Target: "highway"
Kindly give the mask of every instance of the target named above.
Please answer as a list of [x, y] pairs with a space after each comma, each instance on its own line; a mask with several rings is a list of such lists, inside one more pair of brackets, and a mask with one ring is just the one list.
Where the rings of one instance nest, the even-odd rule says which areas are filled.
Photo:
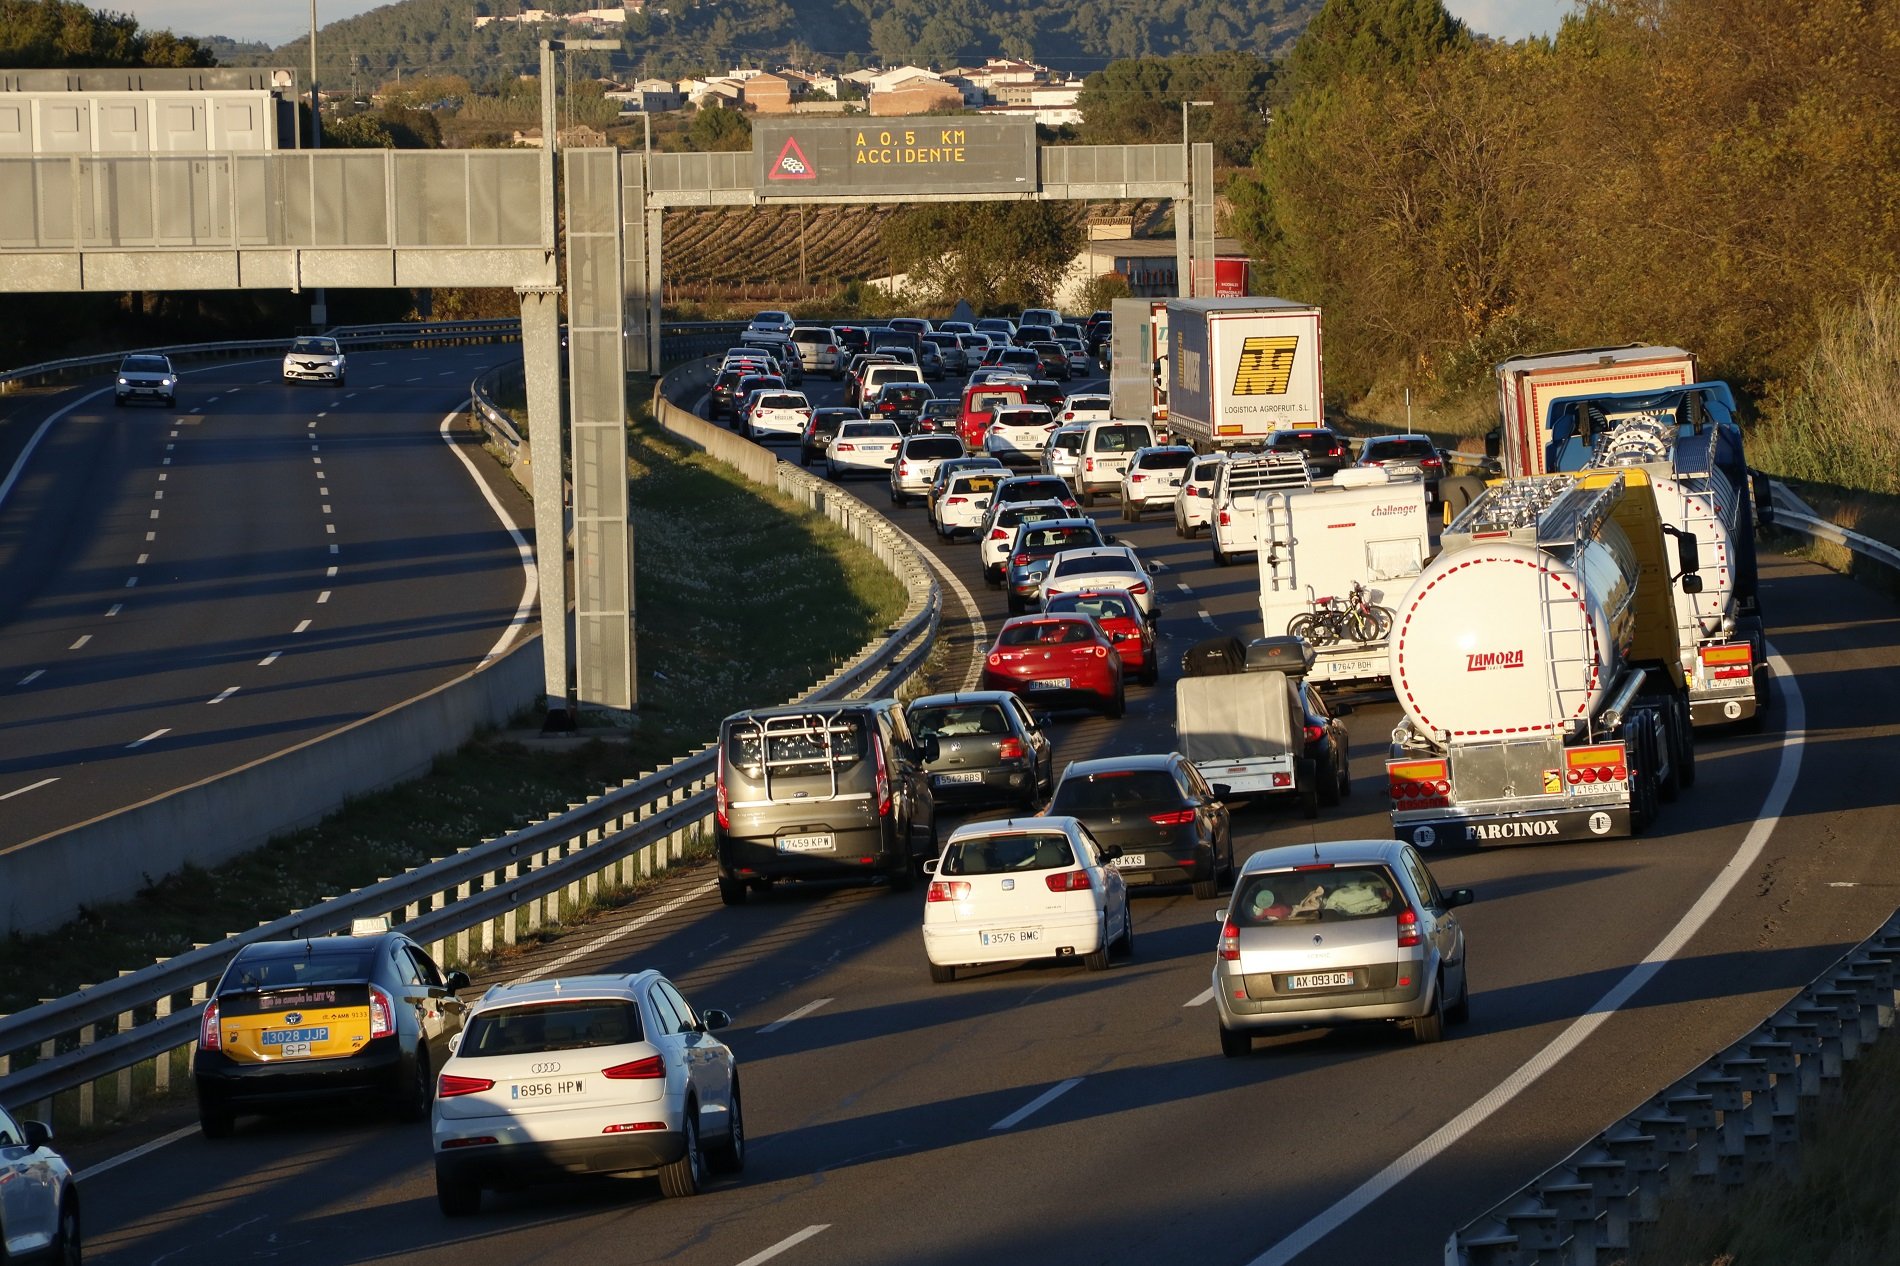
[[475, 443], [444, 428], [475, 375], [513, 352], [489, 345], [414, 353], [368, 350], [352, 354], [347, 387], [280, 383], [275, 360], [220, 362], [183, 372], [176, 408], [139, 404], [115, 409], [110, 387], [7, 397], [0, 405], [0, 590], [0, 848], [21, 843], [248, 763], [353, 722], [462, 674], [521, 632], [533, 592], [509, 524], [530, 521], [526, 498], [490, 462], [468, 463], [450, 450]]
[[[739, 908], [721, 908], [705, 869], [671, 875], [651, 897], [477, 981], [479, 987], [563, 957], [562, 973], [659, 967], [697, 1004], [733, 1010], [751, 1146], [747, 1171], [691, 1201], [663, 1201], [651, 1180], [606, 1180], [490, 1196], [478, 1217], [450, 1222], [436, 1212], [426, 1128], [337, 1112], [242, 1122], [234, 1139], [212, 1146], [176, 1118], [180, 1138], [85, 1178], [91, 1256], [98, 1262], [259, 1261], [299, 1263], [603, 1260], [700, 1264], [965, 1262], [1437, 1263], [1446, 1234], [1753, 1025], [1891, 913], [1889, 790], [1872, 772], [1900, 760], [1890, 689], [1900, 656], [1900, 607], [1816, 566], [1771, 553], [1764, 561], [1763, 604], [1778, 660], [1777, 704], [1762, 735], [1702, 735], [1698, 783], [1641, 839], [1433, 854], [1441, 884], [1476, 888], [1480, 900], [1462, 914], [1472, 942], [1473, 1020], [1430, 1048], [1397, 1031], [1312, 1032], [1262, 1041], [1249, 1059], [1222, 1059], [1207, 994], [1218, 905], [1175, 890], [1137, 893], [1135, 956], [1102, 975], [1063, 965], [999, 968], [933, 987], [919, 942], [921, 894], [848, 887], [779, 891]], [[1206, 543], [1180, 541], [1163, 519], [1110, 529], [1164, 569], [1164, 678], [1156, 689], [1131, 688], [1124, 721], [1061, 718], [1054, 731], [1058, 761], [1171, 746], [1171, 673], [1183, 649], [1218, 628], [1250, 635], [1258, 625], [1253, 569], [1214, 567]], [[1351, 715], [1354, 796], [1313, 823], [1281, 807], [1244, 809], [1234, 821], [1240, 847], [1389, 833], [1380, 775], [1396, 706], [1370, 698]], [[1002, 595], [982, 587], [971, 544], [939, 544], [918, 509], [887, 510], [880, 484], [856, 484], [969, 590], [976, 612], [945, 611], [948, 626], [974, 615], [991, 634], [1004, 618]]]

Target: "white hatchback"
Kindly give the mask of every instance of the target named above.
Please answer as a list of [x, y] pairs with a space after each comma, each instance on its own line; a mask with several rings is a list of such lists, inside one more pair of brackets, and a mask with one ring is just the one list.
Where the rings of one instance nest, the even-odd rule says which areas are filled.
[[893, 463], [903, 436], [896, 422], [868, 421], [843, 422], [826, 451], [827, 472], [835, 481], [846, 472], [884, 474]]
[[1175, 528], [1178, 536], [1190, 538], [1211, 527], [1213, 491], [1219, 467], [1229, 456], [1224, 452], [1196, 456], [1176, 492], [1174, 503]]
[[1111, 397], [1105, 394], [1078, 393], [1067, 396], [1056, 414], [1059, 423], [1065, 426], [1081, 424], [1097, 421], [1108, 421], [1111, 417]]
[[962, 444], [954, 434], [923, 433], [907, 436], [902, 442], [890, 470], [890, 495], [893, 505], [906, 505], [912, 496], [922, 496], [927, 494], [942, 461], [963, 456]]
[[1052, 596], [1104, 589], [1123, 589], [1128, 591], [1141, 609], [1145, 619], [1152, 622], [1158, 618], [1159, 608], [1155, 585], [1146, 567], [1132, 548], [1118, 544], [1058, 552], [1053, 558], [1041, 585], [1040, 597], [1045, 606]]
[[1053, 413], [1044, 405], [1017, 405], [997, 408], [993, 413], [993, 421], [984, 436], [984, 448], [987, 453], [1007, 463], [1020, 464], [1038, 464], [1045, 444], [1056, 425]]
[[735, 1172], [744, 1166], [745, 1142], [736, 1059], [712, 1033], [731, 1022], [723, 1011], [695, 1012], [670, 982], [654, 971], [635, 974], [583, 976], [493, 987], [470, 1009], [465, 1027], [439, 1075], [431, 1125], [439, 1206], [450, 1217], [477, 1212], [483, 1189], [587, 1173], [657, 1176], [666, 1196], [697, 1195], [711, 1169]]
[[1121, 493], [1123, 518], [1129, 521], [1138, 521], [1146, 509], [1155, 505], [1172, 502], [1195, 455], [1188, 446], [1156, 446], [1138, 450], [1130, 459], [1123, 473]]
[[346, 384], [347, 370], [347, 356], [336, 338], [325, 336], [298, 337], [284, 355], [281, 368], [282, 380], [286, 383], [297, 381], [323, 381], [342, 386]]
[[921, 932], [933, 982], [954, 981], [958, 967], [1043, 958], [1081, 959], [1090, 970], [1106, 969], [1112, 952], [1132, 953], [1134, 936], [1125, 880], [1111, 864], [1120, 849], [1104, 849], [1075, 817], [1036, 817], [974, 822], [955, 830], [940, 856], [923, 867], [931, 879]]
[[949, 538], [960, 532], [975, 532], [980, 526], [998, 483], [1008, 475], [1005, 470], [985, 468], [952, 475], [934, 508], [935, 526], [940, 536]]
[[813, 411], [810, 401], [801, 391], [765, 391], [753, 402], [745, 420], [748, 438], [757, 440], [770, 436], [797, 438], [802, 435]]

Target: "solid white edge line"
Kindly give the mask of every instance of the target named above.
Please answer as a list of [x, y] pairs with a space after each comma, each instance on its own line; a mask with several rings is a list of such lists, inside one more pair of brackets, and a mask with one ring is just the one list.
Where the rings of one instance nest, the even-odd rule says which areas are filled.
[[48, 777], [32, 784], [20, 787], [8, 792], [0, 793], [0, 802], [22, 795], [50, 784], [59, 781], [59, 777]]
[[84, 1183], [108, 1171], [198, 1133], [200, 1127], [194, 1123], [98, 1163], [74, 1175], [74, 1181]]
[[802, 1006], [758, 1030], [761, 1035], [775, 1032], [825, 1006], [834, 1001], [834, 998], [820, 998]]
[[113, 390], [109, 385], [80, 397], [49, 415], [38, 427], [28, 441], [4, 480], [0, 480], [0, 504], [4, 504], [7, 497], [17, 483], [38, 445], [54, 424], [82, 405]]
[[1733, 855], [1698, 898], [1649, 954], [1552, 1042], [1482, 1098], [1349, 1193], [1251, 1261], [1247, 1266], [1284, 1266], [1455, 1144], [1529, 1087], [1589, 1038], [1694, 937], [1744, 875], [1749, 873], [1777, 825], [1798, 777], [1805, 740], [1805, 703], [1793, 675], [1770, 642], [1766, 647], [1783, 700], [1787, 723], [1779, 767], [1760, 814]]
[[530, 621], [538, 602], [538, 566], [534, 549], [525, 536], [509, 519], [490, 488], [468, 456], [463, 453], [451, 434], [452, 425], [472, 403], [472, 397], [462, 401], [454, 411], [444, 416], [437, 431], [450, 450], [464, 466], [476, 487], [515, 545], [524, 572], [524, 586], [517, 610], [504, 632], [480, 663], [485, 666], [505, 653]]
[[913, 543], [921, 555], [953, 590], [968, 612], [973, 628], [972, 661], [960, 690], [974, 690], [979, 683], [987, 638], [987, 625], [973, 596], [951, 569], [928, 548], [913, 538]]
[[826, 1230], [830, 1224], [815, 1224], [802, 1230], [737, 1264], [737, 1266], [757, 1266], [781, 1254]]
[[714, 881], [709, 880], [691, 887], [673, 899], [610, 932], [517, 977], [509, 983], [528, 983], [545, 977], [570, 963], [588, 955], [622, 938], [690, 902], [703, 896], [715, 887]]
[[1026, 1105], [997, 1122], [989, 1128], [993, 1132], [1009, 1129], [1081, 1083], [1084, 1078], [1076, 1077], [1065, 1080], [1052, 1087]]
[[1212, 1001], [1214, 994], [1213, 988], [1210, 986], [1184, 1004], [1182, 1009], [1198, 1007]]

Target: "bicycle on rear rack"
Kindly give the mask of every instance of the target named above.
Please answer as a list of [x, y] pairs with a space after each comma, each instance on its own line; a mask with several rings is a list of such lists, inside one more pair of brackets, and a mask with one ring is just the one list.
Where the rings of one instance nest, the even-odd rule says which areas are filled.
[[1333, 595], [1313, 598], [1314, 610], [1294, 616], [1287, 625], [1286, 634], [1301, 638], [1317, 648], [1341, 642], [1371, 643], [1384, 639], [1390, 631], [1394, 614], [1390, 609], [1370, 602], [1363, 584], [1354, 582], [1348, 595], [1342, 599]]

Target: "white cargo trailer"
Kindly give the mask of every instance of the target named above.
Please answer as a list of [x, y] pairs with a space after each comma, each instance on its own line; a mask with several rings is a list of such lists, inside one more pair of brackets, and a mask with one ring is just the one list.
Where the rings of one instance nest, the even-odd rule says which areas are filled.
[[1202, 452], [1224, 449], [1261, 448], [1273, 430], [1324, 426], [1321, 310], [1314, 306], [1272, 297], [1173, 300], [1168, 303], [1166, 372], [1169, 433]]
[[1497, 366], [1500, 418], [1492, 453], [1508, 478], [1548, 473], [1547, 449], [1550, 442], [1550, 407], [1558, 401], [1617, 393], [1685, 386], [1697, 381], [1696, 357], [1682, 348], [1632, 345], [1616, 347], [1581, 349], [1508, 359]]
[[[1431, 551], [1430, 524], [1422, 480], [1390, 481], [1378, 468], [1349, 468], [1327, 482], [1300, 489], [1267, 490], [1257, 494], [1260, 607], [1265, 635], [1287, 634], [1291, 622], [1332, 602], [1345, 603], [1356, 584], [1372, 605], [1391, 608], [1419, 576]], [[1389, 626], [1369, 640], [1314, 638], [1315, 661], [1307, 677], [1332, 686], [1372, 684], [1387, 678]]]

